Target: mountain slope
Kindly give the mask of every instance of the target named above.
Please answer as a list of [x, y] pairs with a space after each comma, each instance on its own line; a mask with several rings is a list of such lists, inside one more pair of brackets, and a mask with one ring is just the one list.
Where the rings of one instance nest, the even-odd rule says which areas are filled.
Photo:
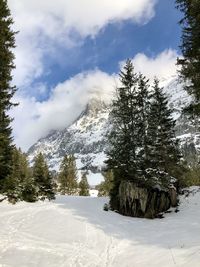
[[[84, 110], [77, 119], [77, 120], [68, 127], [61, 131], [55, 131], [51, 133], [46, 137], [41, 139], [34, 145], [30, 148], [28, 153], [31, 161], [38, 152], [42, 152], [46, 157], [52, 170], [57, 170], [62, 159], [65, 154], [75, 154], [77, 161], [77, 165], [79, 169], [87, 169], [98, 173], [104, 165], [106, 144], [107, 146], [106, 135], [110, 127], [109, 118], [109, 104], [105, 104], [103, 100], [97, 95], [92, 98]], [[162, 81], [162, 85], [166, 93], [169, 97], [169, 106], [174, 110], [173, 115], [177, 122], [176, 127], [177, 137], [180, 139], [184, 155], [193, 160], [193, 156], [199, 153], [200, 147], [200, 135], [189, 119], [185, 116], [181, 115], [181, 109], [190, 102], [190, 98], [187, 93], [183, 90], [182, 86], [175, 77], [170, 78], [170, 79]]]
[[72, 154], [76, 155], [78, 168], [81, 169], [100, 170], [103, 165], [103, 162], [105, 159], [104, 151], [106, 146], [106, 134], [109, 128], [109, 106], [102, 101], [97, 99], [98, 98], [93, 98], [87, 105], [85, 109], [77, 119], [77, 120], [64, 130], [60, 131], [55, 131], [50, 134], [46, 137], [41, 139], [34, 145], [30, 148], [28, 152], [30, 160], [39, 152], [43, 153], [49, 162], [51, 169], [57, 169], [60, 162], [65, 154]]

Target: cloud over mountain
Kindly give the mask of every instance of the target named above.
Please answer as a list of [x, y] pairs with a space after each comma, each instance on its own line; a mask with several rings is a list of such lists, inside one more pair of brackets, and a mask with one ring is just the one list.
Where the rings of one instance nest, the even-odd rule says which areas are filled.
[[[97, 69], [95, 70], [89, 71], [78, 74], [53, 88], [49, 98], [41, 103], [34, 98], [30, 98], [21, 94], [18, 95], [16, 100], [20, 102], [19, 106], [13, 110], [13, 115], [15, 119], [13, 123], [16, 143], [26, 149], [40, 138], [48, 134], [52, 130], [62, 129], [69, 125], [80, 113], [91, 97], [96, 96], [107, 100], [111, 99], [115, 88], [118, 82], [118, 75], [116, 74], [110, 75]], [[149, 58], [144, 54], [138, 54], [132, 59], [136, 70], [141, 72], [149, 78], [152, 79], [155, 75], [162, 79], [176, 74], [176, 68], [175, 64], [177, 55], [175, 51], [167, 50], [153, 58]]]

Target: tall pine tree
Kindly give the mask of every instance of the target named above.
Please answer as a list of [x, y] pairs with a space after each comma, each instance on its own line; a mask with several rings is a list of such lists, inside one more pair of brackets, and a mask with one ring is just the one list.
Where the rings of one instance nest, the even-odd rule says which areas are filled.
[[138, 137], [138, 131], [136, 126], [138, 119], [138, 110], [136, 109], [138, 84], [138, 75], [134, 73], [134, 69], [131, 61], [127, 60], [126, 64], [123, 69], [120, 73], [120, 81], [121, 85], [116, 88], [116, 97], [112, 104], [110, 116], [112, 121], [112, 128], [111, 132], [109, 136], [109, 149], [107, 153], [108, 157], [108, 161], [107, 162], [110, 169], [113, 169], [113, 172], [122, 179], [133, 179], [136, 177], [137, 161], [136, 151], [137, 147]]
[[146, 77], [141, 74], [140, 73], [138, 81], [138, 85], [137, 100], [135, 108], [136, 108], [138, 112], [137, 123], [136, 128], [137, 126], [138, 132], [137, 153], [137, 159], [138, 174], [141, 180], [143, 172], [145, 170], [146, 166], [148, 163], [148, 138], [147, 134], [148, 124], [148, 119], [150, 108], [150, 95], [149, 91], [150, 91], [149, 81]]
[[37, 192], [37, 197], [38, 195], [39, 199], [43, 200], [46, 198], [50, 200], [54, 199], [55, 198], [54, 185], [53, 178], [49, 171], [48, 166], [41, 152], [35, 157], [34, 161], [33, 170], [33, 177], [35, 184]]
[[110, 204], [113, 209], [117, 209], [118, 203], [119, 186], [123, 180], [137, 183], [141, 183], [142, 173], [142, 169], [144, 169], [144, 161], [143, 157], [144, 151], [144, 145], [147, 125], [146, 125], [148, 106], [148, 80], [143, 76], [135, 73], [131, 60], [128, 59], [123, 69], [120, 73], [120, 85], [116, 90], [116, 98], [113, 102], [111, 108], [111, 113], [112, 129], [108, 139], [109, 139], [109, 148], [107, 154], [108, 158], [107, 162], [109, 170], [112, 170], [113, 174], [113, 185], [110, 194]]
[[14, 104], [11, 101], [11, 99], [16, 90], [16, 87], [11, 85], [12, 77], [11, 71], [15, 68], [14, 63], [14, 59], [13, 48], [15, 48], [15, 34], [17, 33], [12, 30], [13, 21], [6, 0], [0, 0], [0, 189], [1, 191], [4, 183], [4, 179], [11, 173], [12, 157], [12, 151], [13, 147], [12, 142], [12, 130], [10, 124], [12, 120], [7, 113]]
[[184, 58], [182, 59], [178, 59], [177, 63], [182, 67], [180, 72], [181, 76], [185, 79], [186, 83], [185, 88], [188, 92], [190, 94], [194, 97], [194, 101], [186, 110], [193, 115], [200, 115], [200, 0], [176, 0], [177, 7], [182, 13], [183, 11], [184, 17], [180, 20], [180, 24], [182, 27], [182, 37], [181, 42], [182, 42], [180, 47]]
[[113, 176], [113, 171], [111, 170], [107, 170], [109, 171], [106, 171], [102, 173], [104, 177], [104, 181], [102, 181], [98, 186], [97, 184], [96, 188], [98, 191], [98, 197], [107, 196], [109, 196], [111, 189], [112, 191], [113, 185], [113, 181], [114, 177]]
[[86, 173], [83, 173], [81, 179], [80, 183], [79, 184], [79, 191], [80, 189], [79, 193], [79, 196], [88, 196], [90, 195], [89, 190], [89, 186]]
[[4, 182], [4, 186], [3, 191], [6, 192], [7, 197], [10, 202], [14, 203], [20, 200], [21, 188], [22, 181], [21, 177], [22, 173], [21, 168], [21, 151], [16, 148], [13, 148], [12, 153], [12, 161], [10, 174], [7, 176]]
[[146, 160], [146, 171], [143, 173], [146, 178], [146, 182], [152, 185], [158, 184], [165, 187], [169, 186], [171, 182], [172, 177], [178, 178], [176, 174], [180, 174], [181, 166], [180, 157], [181, 159], [178, 142], [175, 136], [175, 129], [174, 131], [175, 122], [172, 117], [172, 110], [168, 106], [168, 101], [167, 97], [163, 92], [159, 85], [159, 82], [156, 78], [154, 81], [153, 91], [151, 97], [151, 104], [149, 113], [148, 118], [147, 141], [146, 145], [147, 149]]
[[64, 194], [73, 195], [77, 193], [78, 186], [77, 177], [77, 171], [75, 157], [72, 155], [66, 155], [63, 160], [61, 164], [58, 179], [60, 185], [60, 189], [61, 194]]
[[36, 190], [37, 188], [34, 181], [31, 168], [30, 169], [29, 163], [27, 157], [25, 153], [20, 153], [20, 169], [21, 173], [20, 180], [20, 188], [21, 192], [20, 195], [20, 199], [27, 202], [35, 202], [37, 199], [37, 194]]
[[9, 201], [13, 203], [14, 203], [20, 200], [30, 201], [32, 202], [36, 201], [36, 190], [34, 182], [32, 177], [32, 173], [28, 163], [27, 157], [26, 156], [20, 149], [14, 148], [12, 152], [12, 159], [11, 172], [6, 178], [4, 184], [4, 191], [7, 196]]

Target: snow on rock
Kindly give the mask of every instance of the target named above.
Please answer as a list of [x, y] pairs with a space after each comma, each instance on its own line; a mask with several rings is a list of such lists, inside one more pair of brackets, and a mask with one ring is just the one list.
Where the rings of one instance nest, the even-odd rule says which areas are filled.
[[109, 211], [103, 211], [103, 204], [109, 200], [105, 198], [75, 197], [58, 196], [54, 202], [40, 202], [31, 204], [25, 203], [19, 203], [13, 206], [5, 202], [0, 203], [0, 267], [34, 267], [38, 266], [43, 267], [78, 267], [80, 266], [89, 267], [172, 267], [176, 266], [183, 267], [199, 267], [200, 259], [200, 190], [196, 188], [192, 193], [181, 197], [180, 212], [165, 214], [166, 218], [152, 220], [124, 217], [116, 213]]

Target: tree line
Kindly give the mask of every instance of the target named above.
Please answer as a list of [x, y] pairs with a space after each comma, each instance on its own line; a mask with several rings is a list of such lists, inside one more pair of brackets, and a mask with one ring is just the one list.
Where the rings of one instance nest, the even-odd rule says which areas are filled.
[[78, 182], [77, 170], [76, 165], [75, 157], [71, 155], [66, 155], [61, 163], [60, 170], [57, 175], [50, 171], [46, 161], [42, 153], [37, 154], [33, 161], [33, 165], [34, 166], [30, 167], [26, 154], [21, 151], [21, 149], [14, 148], [12, 151], [12, 161], [10, 173], [6, 178], [3, 183], [2, 192], [8, 199], [11, 203], [15, 203], [18, 201], [22, 201], [33, 202], [46, 199], [51, 200], [55, 199], [55, 195], [56, 193], [64, 195], [72, 195], [89, 196], [89, 185], [87, 179], [87, 174], [83, 171], [80, 182]]

